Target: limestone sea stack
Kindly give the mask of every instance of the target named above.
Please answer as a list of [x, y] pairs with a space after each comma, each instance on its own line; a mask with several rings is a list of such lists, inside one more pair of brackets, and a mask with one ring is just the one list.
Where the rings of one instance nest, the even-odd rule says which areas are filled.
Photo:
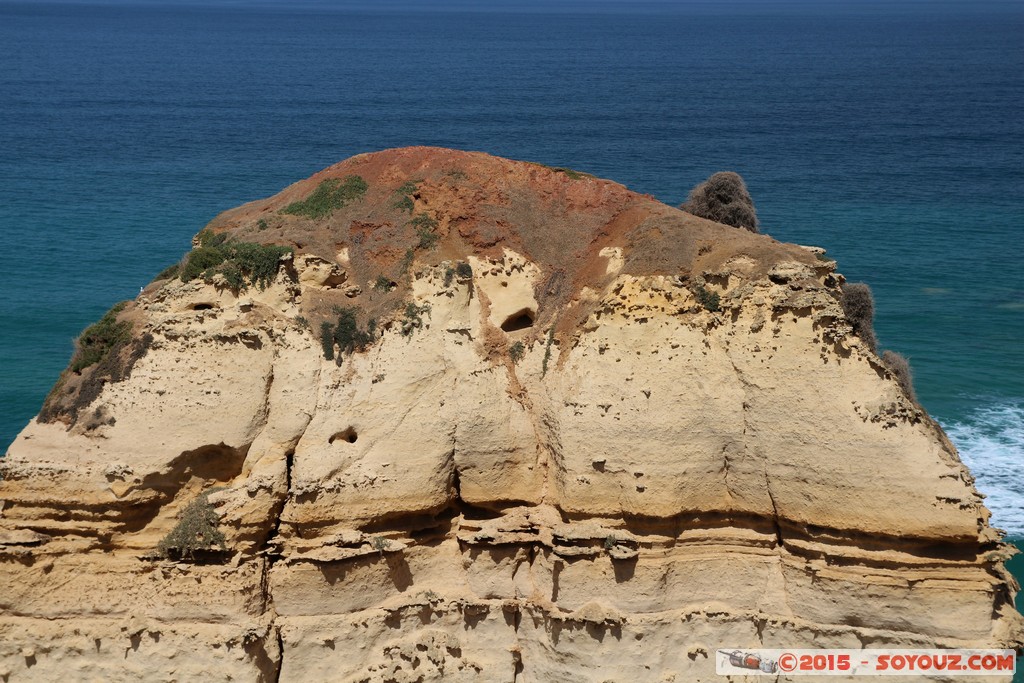
[[354, 156], [274, 195], [223, 213], [198, 234], [187, 257], [83, 334], [69, 367], [0, 463], [0, 677], [3, 681], [587, 681], [716, 681], [714, 651], [723, 647], [1021, 647], [1022, 625], [1012, 603], [1017, 586], [1002, 564], [1009, 554], [953, 445], [851, 326], [840, 303], [843, 278], [824, 253], [695, 217], [607, 180], [564, 169], [445, 149], [408, 148]]

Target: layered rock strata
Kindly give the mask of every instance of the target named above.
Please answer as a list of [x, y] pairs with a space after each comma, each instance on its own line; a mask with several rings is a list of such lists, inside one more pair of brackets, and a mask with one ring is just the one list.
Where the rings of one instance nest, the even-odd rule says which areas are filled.
[[[713, 681], [716, 647], [1020, 647], [1021, 624], [1012, 602], [1017, 587], [1002, 565], [1007, 553], [954, 446], [847, 324], [839, 299], [843, 278], [820, 252], [702, 220], [607, 181], [568, 171], [449, 150], [414, 148], [353, 157], [271, 197], [227, 212], [211, 222], [206, 237], [291, 247], [268, 282], [234, 287], [229, 270], [157, 280], [115, 316], [131, 331], [99, 364], [65, 373], [43, 411], [17, 438], [0, 465], [0, 676], [1, 680], [496, 681]], [[208, 501], [225, 541], [189, 554], [161, 553], [161, 543], [200, 496]], [[367, 339], [348, 348], [337, 321], [349, 312]]]

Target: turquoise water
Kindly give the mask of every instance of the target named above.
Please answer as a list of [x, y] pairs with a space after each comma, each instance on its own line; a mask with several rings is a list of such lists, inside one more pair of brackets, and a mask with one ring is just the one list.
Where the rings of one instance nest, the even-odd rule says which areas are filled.
[[766, 231], [781, 240], [826, 246], [847, 276], [874, 287], [880, 343], [911, 357], [920, 400], [948, 429], [990, 500], [996, 524], [1024, 538], [1024, 288], [1020, 248], [1024, 210], [1024, 4], [993, 2], [597, 2], [400, 4], [232, 2], [199, 4], [0, 2], [0, 223], [6, 246], [0, 281], [0, 440], [6, 445], [35, 412], [70, 354], [73, 337], [117, 300], [129, 297], [188, 248], [189, 237], [218, 212], [275, 191], [353, 153], [411, 144], [451, 146], [582, 169], [678, 204], [689, 187], [718, 169], [738, 170], [748, 181]]

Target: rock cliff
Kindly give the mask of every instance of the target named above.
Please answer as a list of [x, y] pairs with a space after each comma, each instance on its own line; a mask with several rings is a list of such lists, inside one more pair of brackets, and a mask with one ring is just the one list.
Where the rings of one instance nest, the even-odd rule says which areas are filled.
[[1, 680], [496, 681], [712, 681], [717, 647], [1015, 647], [1022, 637], [1003, 545], [964, 465], [943, 433], [853, 332], [838, 301], [842, 277], [823, 253], [697, 218], [613, 183], [568, 170], [449, 150], [412, 148], [355, 156], [279, 193], [219, 215], [197, 238], [188, 257], [91, 330], [40, 412], [0, 460], [0, 676]]

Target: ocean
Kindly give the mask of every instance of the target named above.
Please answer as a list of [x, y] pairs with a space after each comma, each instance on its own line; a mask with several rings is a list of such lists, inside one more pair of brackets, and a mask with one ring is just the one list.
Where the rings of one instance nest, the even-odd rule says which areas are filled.
[[765, 231], [779, 240], [825, 246], [849, 280], [869, 282], [875, 292], [879, 343], [911, 358], [919, 400], [944, 425], [987, 496], [995, 525], [1024, 540], [1024, 284], [1021, 241], [1024, 216], [1024, 6], [1018, 2], [853, 1], [673, 2], [611, 0], [392, 2], [0, 2], [0, 227], [5, 240], [0, 296], [0, 451], [35, 413], [71, 353], [73, 337], [117, 301], [130, 297], [189, 248], [189, 238], [219, 211], [262, 197], [354, 153], [419, 144], [469, 149], [588, 171], [678, 205], [689, 188], [716, 170], [736, 170], [747, 180]]

